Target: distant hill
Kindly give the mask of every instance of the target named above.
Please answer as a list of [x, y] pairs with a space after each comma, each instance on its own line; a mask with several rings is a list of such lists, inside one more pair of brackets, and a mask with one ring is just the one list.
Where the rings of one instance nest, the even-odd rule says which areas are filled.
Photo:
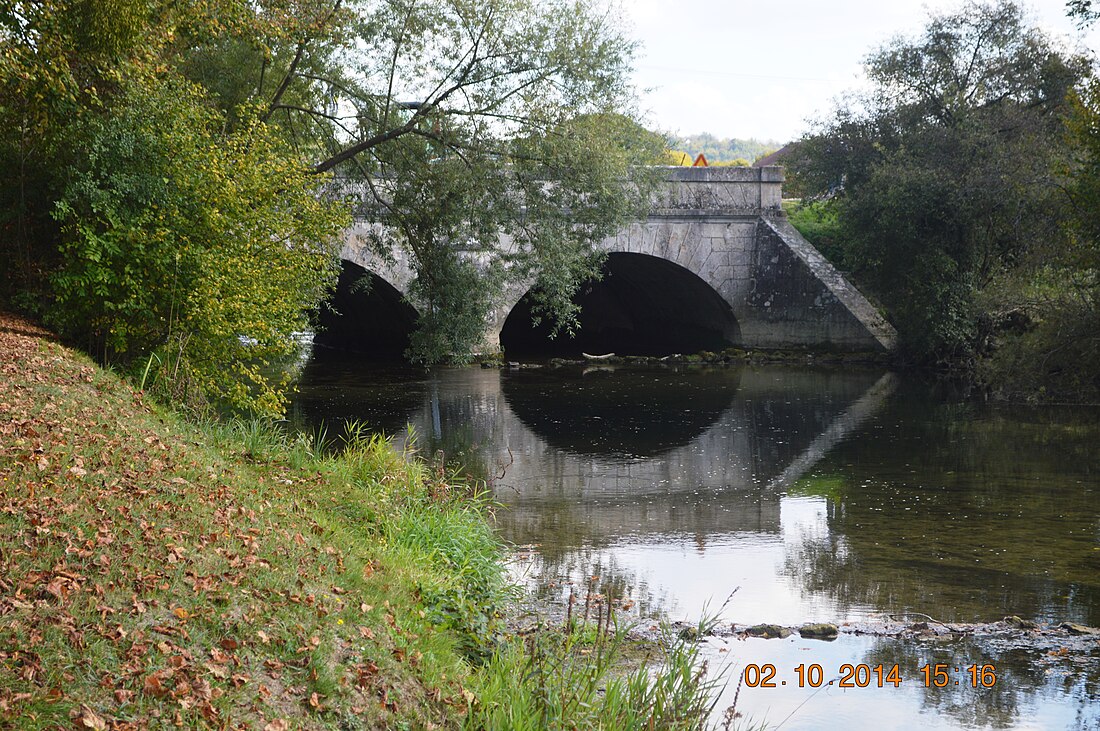
[[700, 133], [691, 135], [672, 138], [672, 149], [686, 152], [693, 158], [700, 153], [704, 154], [710, 164], [729, 162], [740, 159], [752, 163], [758, 158], [778, 150], [784, 144], [773, 140], [763, 141], [754, 139], [718, 138], [708, 133]]

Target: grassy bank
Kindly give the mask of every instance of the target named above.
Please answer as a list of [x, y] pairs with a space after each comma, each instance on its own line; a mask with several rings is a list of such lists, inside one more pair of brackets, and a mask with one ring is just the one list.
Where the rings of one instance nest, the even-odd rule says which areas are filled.
[[[670, 671], [659, 677], [645, 671], [609, 682], [605, 652], [503, 636], [500, 617], [511, 594], [503, 574], [503, 550], [486, 519], [486, 505], [477, 492], [375, 437], [354, 438], [339, 458], [322, 453], [307, 437], [289, 439], [261, 423], [193, 424], [150, 402], [129, 385], [24, 321], [0, 315], [0, 726], [106, 728], [445, 728], [698, 727], [706, 717], [706, 679], [690, 669], [695, 655], [686, 644], [672, 648]], [[576, 668], [569, 677], [552, 669]]]

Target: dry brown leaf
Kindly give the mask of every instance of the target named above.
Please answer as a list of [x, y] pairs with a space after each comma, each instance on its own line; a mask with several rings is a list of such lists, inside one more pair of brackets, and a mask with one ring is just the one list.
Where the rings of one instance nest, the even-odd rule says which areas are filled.
[[160, 677], [156, 674], [152, 674], [147, 676], [144, 682], [143, 689], [143, 693], [156, 697], [160, 697], [166, 695], [169, 691], [162, 685]]
[[230, 671], [225, 666], [212, 663], [205, 663], [204, 665], [210, 673], [219, 679], [226, 679], [230, 677]]
[[107, 731], [108, 726], [106, 721], [92, 710], [86, 706], [82, 706], [74, 712], [74, 718], [77, 728], [92, 729], [96, 731]]

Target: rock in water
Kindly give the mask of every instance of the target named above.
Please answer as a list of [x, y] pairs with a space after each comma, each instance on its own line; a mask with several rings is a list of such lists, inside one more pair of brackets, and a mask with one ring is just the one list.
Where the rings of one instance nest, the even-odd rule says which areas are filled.
[[803, 625], [799, 630], [801, 637], [815, 639], [835, 639], [838, 635], [838, 629], [837, 625], [829, 623], [814, 623]]
[[1018, 616], [1014, 615], [1003, 618], [1004, 622], [1011, 627], [1017, 629], [1024, 629], [1029, 630], [1038, 629], [1039, 625], [1035, 622], [1029, 620], [1025, 620]]
[[679, 638], [686, 641], [694, 642], [700, 640], [700, 634], [697, 627], [689, 626], [680, 630], [678, 634]]
[[770, 639], [775, 638], [784, 639], [792, 634], [790, 630], [784, 627], [773, 624], [757, 624], [746, 629], [742, 632], [748, 636]]
[[1064, 622], [1059, 625], [1059, 627], [1074, 635], [1089, 635], [1100, 634], [1100, 629], [1095, 628], [1071, 622]]

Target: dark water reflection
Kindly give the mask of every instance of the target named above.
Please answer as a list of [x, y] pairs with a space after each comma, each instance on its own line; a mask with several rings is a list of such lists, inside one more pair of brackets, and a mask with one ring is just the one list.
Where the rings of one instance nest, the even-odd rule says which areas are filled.
[[[875, 371], [798, 368], [649, 368], [383, 370], [330, 357], [308, 365], [293, 416], [300, 425], [327, 424], [331, 434], [347, 419], [400, 436], [411, 422], [423, 453], [443, 452], [494, 483], [500, 534], [519, 547], [517, 566], [536, 594], [551, 604], [587, 587], [634, 600], [634, 617], [692, 618], [741, 587], [723, 613], [733, 623], [873, 620], [914, 611], [945, 621], [992, 621], [1008, 615], [1100, 625], [1100, 411], [1085, 409], [1004, 409], [938, 396], [927, 388]], [[897, 662], [908, 670], [903, 688], [820, 693], [782, 728], [1095, 728], [1100, 646], [1080, 673], [1044, 667], [1040, 658], [998, 655], [997, 648], [908, 646], [895, 641], [844, 638], [834, 643], [751, 641], [713, 648], [716, 660], [731, 654], [739, 663], [767, 661], [789, 674], [798, 663]], [[994, 689], [924, 689], [914, 668], [945, 651], [956, 664], [997, 663], [1006, 673]], [[776, 723], [810, 694], [806, 688], [742, 691], [741, 706]]]
[[553, 448], [581, 456], [634, 458], [653, 457], [693, 442], [728, 409], [739, 388], [739, 371], [703, 371], [690, 378], [682, 378], [669, 371], [636, 372], [627, 380], [616, 367], [593, 366], [579, 370], [559, 368], [505, 371], [500, 382], [507, 406], [530, 431], [537, 434]]

